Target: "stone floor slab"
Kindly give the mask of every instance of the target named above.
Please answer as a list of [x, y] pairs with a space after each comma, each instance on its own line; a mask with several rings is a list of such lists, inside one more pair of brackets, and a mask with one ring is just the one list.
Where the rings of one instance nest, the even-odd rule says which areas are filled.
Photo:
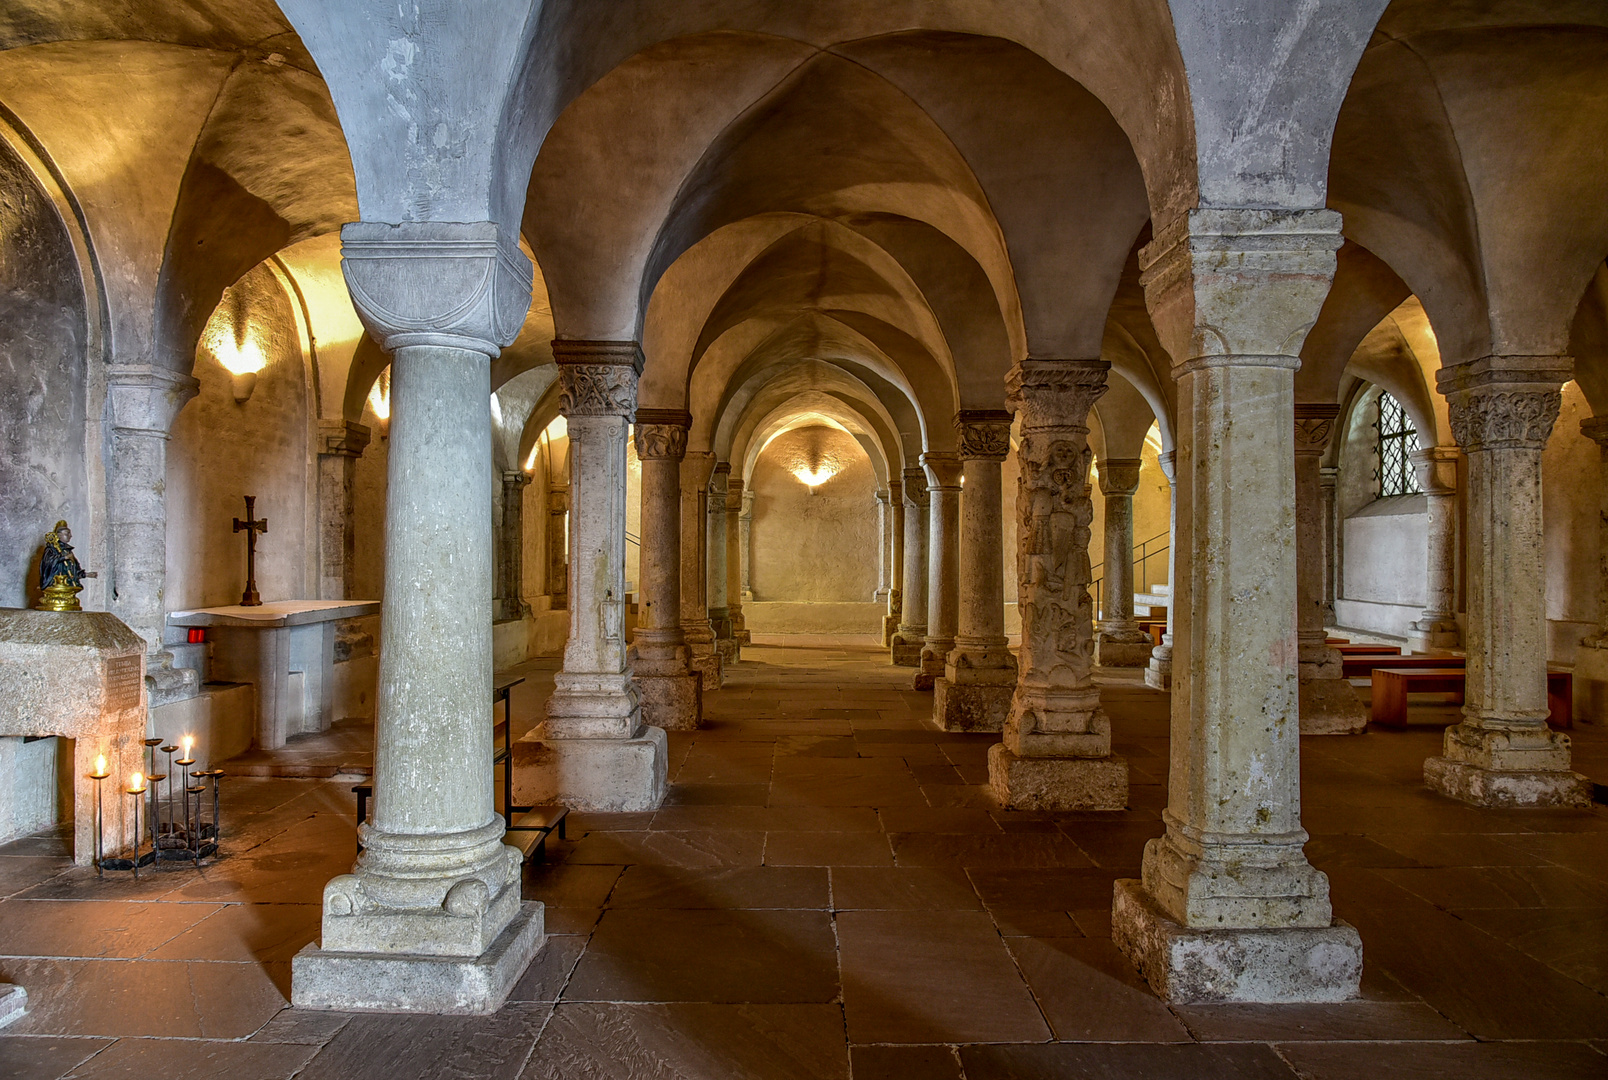
[[1080, 1042], [1129, 1042], [1168, 1043], [1192, 1041], [1188, 1030], [1141, 980], [1132, 965], [1109, 940], [1080, 938], [1010, 938], [1007, 944], [1058, 1040]]
[[1389, 1043], [1306, 1043], [1279, 1046], [1279, 1052], [1308, 1080], [1354, 1080], [1358, 1077], [1389, 1077], [1393, 1080], [1596, 1080], [1608, 1074], [1608, 1058], [1583, 1043], [1541, 1043], [1507, 1044], [1471, 1043]]
[[112, 1044], [109, 1039], [57, 1037], [24, 1037], [0, 1035], [0, 1075], [12, 1080], [56, 1080], [71, 1073], [75, 1068]]
[[395, 1015], [365, 1015], [354, 1017], [318, 1054], [296, 1080], [401, 1080], [412, 1077], [450, 1077], [454, 1080], [515, 1080], [553, 1011], [548, 1004], [509, 1004], [493, 1015], [472, 1017], [424, 1017]]
[[966, 1080], [1064, 1080], [1069, 1077], [1097, 1077], [1101, 1080], [1155, 1080], [1162, 1077], [1195, 1080], [1297, 1080], [1298, 1075], [1270, 1047], [1258, 1045], [1100, 1045], [1057, 1044], [1038, 1046], [970, 1046], [960, 1048]]

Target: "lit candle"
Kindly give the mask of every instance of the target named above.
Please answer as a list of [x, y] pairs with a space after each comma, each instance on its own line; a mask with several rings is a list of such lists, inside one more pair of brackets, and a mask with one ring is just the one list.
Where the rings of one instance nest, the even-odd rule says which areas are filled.
[[142, 773], [138, 772], [131, 773], [128, 791], [129, 794], [142, 794], [145, 790], [145, 779]]
[[195, 741], [193, 736], [185, 735], [182, 740], [184, 754], [187, 758]]
[[95, 779], [103, 778], [108, 775], [107, 758], [103, 755], [99, 755], [96, 760], [94, 773], [92, 774]]

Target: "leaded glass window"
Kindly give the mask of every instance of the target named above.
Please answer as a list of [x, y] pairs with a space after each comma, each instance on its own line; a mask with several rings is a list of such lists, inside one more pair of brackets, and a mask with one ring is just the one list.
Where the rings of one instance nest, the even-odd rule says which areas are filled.
[[1379, 473], [1379, 492], [1381, 497], [1415, 494], [1420, 491], [1411, 456], [1420, 449], [1416, 431], [1409, 416], [1399, 402], [1387, 393], [1381, 393], [1379, 400], [1378, 443]]

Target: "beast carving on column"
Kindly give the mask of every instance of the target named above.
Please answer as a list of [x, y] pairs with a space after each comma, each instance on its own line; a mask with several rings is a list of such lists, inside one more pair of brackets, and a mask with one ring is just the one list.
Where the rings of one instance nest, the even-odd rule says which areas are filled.
[[1092, 454], [1068, 439], [1051, 439], [1040, 454], [1034, 438], [1025, 439], [1018, 498], [1020, 608], [1028, 663], [1041, 647], [1081, 673], [1092, 667], [1093, 635], [1084, 631], [1092, 625], [1092, 600], [1086, 589], [1093, 575], [1088, 554], [1093, 506], [1085, 491]]

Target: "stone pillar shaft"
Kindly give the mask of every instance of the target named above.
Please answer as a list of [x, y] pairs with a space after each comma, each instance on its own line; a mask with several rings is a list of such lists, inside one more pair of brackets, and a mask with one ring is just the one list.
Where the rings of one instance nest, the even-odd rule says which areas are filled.
[[527, 473], [518, 469], [505, 471], [502, 476], [502, 518], [499, 533], [498, 582], [498, 617], [504, 619], [517, 619], [530, 612], [523, 598], [523, 555], [524, 539], [523, 512], [525, 489], [531, 481]]
[[1104, 608], [1096, 641], [1096, 659], [1098, 664], [1109, 667], [1143, 667], [1149, 662], [1152, 648], [1149, 636], [1140, 630], [1133, 614], [1135, 588], [1133, 566], [1133, 497], [1140, 480], [1141, 463], [1140, 459], [1108, 459], [1100, 464], [1099, 482], [1105, 499], [1102, 603]]
[[891, 650], [902, 618], [903, 603], [904, 543], [905, 517], [902, 480], [890, 476], [889, 485], [889, 500], [890, 520], [888, 532], [888, 562], [890, 570], [890, 581], [887, 599], [887, 610], [883, 620], [883, 645]]
[[633, 669], [646, 722], [664, 729], [690, 729], [698, 727], [701, 709], [701, 678], [690, 670], [681, 611], [682, 540], [680, 475], [691, 417], [683, 412], [641, 409], [637, 412], [634, 430], [637, 454], [642, 470], [640, 620], [635, 636]]
[[879, 542], [878, 557], [878, 584], [873, 596], [873, 602], [884, 602], [888, 599], [891, 551], [891, 522], [888, 490], [878, 490], [875, 494], [877, 506], [877, 525]]
[[1568, 357], [1492, 357], [1439, 372], [1439, 387], [1447, 396], [1453, 435], [1468, 457], [1469, 508], [1468, 625], [1464, 721], [1446, 730], [1443, 755], [1425, 762], [1426, 781], [1433, 790], [1481, 806], [1589, 806], [1591, 786], [1585, 778], [1570, 770], [1570, 739], [1548, 729], [1546, 594], [1542, 516], [1541, 455], [1561, 407], [1560, 385], [1572, 374]]
[[348, 599], [354, 596], [355, 546], [353, 482], [356, 462], [370, 441], [370, 430], [364, 425], [343, 420], [320, 420], [318, 457], [320, 570], [319, 597], [325, 599]]
[[692, 668], [700, 673], [703, 690], [717, 689], [723, 684], [721, 659], [715, 645], [716, 637], [708, 614], [707, 571], [708, 548], [706, 527], [708, 500], [708, 487], [715, 462], [713, 453], [706, 451], [688, 451], [681, 467], [681, 515], [682, 549], [681, 588], [682, 625]]
[[1169, 522], [1168, 577], [1170, 591], [1166, 625], [1160, 644], [1153, 647], [1144, 678], [1147, 685], [1155, 689], [1170, 690], [1172, 683], [1172, 663], [1174, 647], [1173, 628], [1179, 593], [1176, 571], [1178, 546], [1178, 506], [1175, 451], [1167, 451], [1158, 455], [1158, 464], [1169, 483]]
[[1301, 734], [1361, 734], [1367, 730], [1368, 710], [1344, 676], [1341, 654], [1326, 644], [1327, 631], [1323, 602], [1324, 552], [1323, 501], [1321, 495], [1321, 462], [1340, 409], [1332, 403], [1297, 403], [1294, 408], [1297, 599], [1297, 632], [1299, 656], [1299, 725]]
[[733, 658], [740, 657], [740, 646], [750, 640], [742, 610], [742, 535], [741, 516], [746, 494], [743, 480], [737, 476], [728, 479], [728, 488], [724, 526], [727, 570], [726, 586], [727, 604], [732, 627], [732, 637], [736, 647]]
[[739, 520], [740, 532], [740, 560], [741, 582], [740, 596], [743, 602], [753, 601], [752, 580], [752, 522], [755, 495], [752, 489], [746, 489], [743, 493]]
[[549, 591], [551, 606], [555, 609], [565, 609], [568, 605], [568, 568], [567, 551], [569, 499], [568, 485], [566, 484], [549, 489], [547, 503], [548, 522], [546, 538], [547, 558], [547, 587]]
[[1002, 462], [1009, 452], [1010, 412], [976, 410], [957, 413], [956, 424], [964, 479], [960, 513], [958, 607], [955, 645], [946, 658], [943, 676], [935, 682], [934, 721], [940, 728], [953, 731], [1002, 731], [1017, 678], [1016, 660], [1009, 651], [1004, 626], [1002, 502]]
[[913, 680], [913, 688], [919, 690], [931, 689], [943, 674], [947, 655], [954, 646], [957, 623], [959, 554], [959, 525], [962, 467], [959, 456], [952, 453], [927, 453], [922, 456], [929, 492], [927, 597], [928, 601], [927, 637], [920, 655], [918, 670]]
[[919, 468], [906, 468], [903, 473], [904, 525], [902, 602], [899, 627], [892, 644], [892, 663], [899, 666], [919, 666], [921, 649], [925, 646], [928, 613], [927, 586], [928, 496], [924, 471]]
[[1455, 447], [1432, 447], [1415, 454], [1414, 463], [1427, 503], [1426, 607], [1409, 636], [1412, 647], [1425, 650], [1455, 648], [1461, 641], [1461, 631], [1456, 619], [1457, 505], [1457, 460], [1459, 453]]
[[717, 462], [711, 480], [707, 505], [706, 534], [708, 608], [709, 620], [714, 630], [717, 648], [724, 664], [736, 661], [736, 647], [732, 635], [732, 625], [728, 594], [727, 539], [728, 534], [727, 511], [731, 465], [727, 462]]
[[1338, 528], [1336, 490], [1338, 471], [1336, 467], [1320, 467], [1319, 474], [1320, 506], [1321, 510], [1322, 594], [1321, 604], [1323, 625], [1327, 628], [1336, 624], [1335, 603], [1337, 592], [1337, 561], [1338, 555], [1336, 536]]
[[1608, 418], [1595, 416], [1581, 421], [1581, 433], [1599, 445], [1598, 483], [1599, 497], [1597, 604], [1598, 629], [1583, 639], [1577, 652], [1573, 681], [1575, 715], [1596, 723], [1608, 722]]

